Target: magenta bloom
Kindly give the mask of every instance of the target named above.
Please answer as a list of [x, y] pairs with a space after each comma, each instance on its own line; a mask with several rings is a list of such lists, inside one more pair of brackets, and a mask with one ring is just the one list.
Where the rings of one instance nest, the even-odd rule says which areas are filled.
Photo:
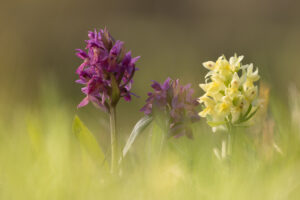
[[169, 124], [169, 136], [173, 136], [178, 137], [184, 135], [189, 136], [187, 137], [192, 138], [191, 124], [199, 119], [198, 113], [196, 109], [198, 103], [197, 99], [193, 98], [192, 96], [194, 92], [190, 84], [184, 86], [180, 85], [178, 79], [174, 81], [172, 79], [168, 78], [162, 85], [154, 81], [153, 82], [152, 87], [154, 90], [154, 92], [148, 94], [148, 98], [146, 101], [146, 105], [140, 110], [147, 115], [152, 115], [156, 112], [163, 112], [167, 116]]
[[130, 102], [133, 93], [130, 93], [133, 76], [136, 70], [135, 63], [139, 58], [139, 57], [132, 58], [131, 52], [125, 52], [124, 43], [118, 40], [116, 42], [105, 28], [98, 32], [95, 30], [94, 32], [90, 31], [88, 35], [89, 40], [86, 40], [87, 45], [86, 46], [87, 51], [77, 49], [76, 55], [84, 62], [77, 68], [76, 72], [79, 76], [79, 78], [76, 82], [84, 85], [82, 91], [86, 96], [77, 107], [82, 107], [86, 105], [90, 102], [106, 111], [109, 111], [109, 105], [115, 106], [121, 97]]

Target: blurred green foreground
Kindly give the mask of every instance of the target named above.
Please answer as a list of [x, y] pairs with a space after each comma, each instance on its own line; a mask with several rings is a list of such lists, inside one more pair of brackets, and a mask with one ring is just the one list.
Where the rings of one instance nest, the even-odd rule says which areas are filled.
[[[226, 133], [213, 133], [205, 123], [200, 122], [193, 127], [195, 139], [191, 140], [184, 137], [168, 139], [164, 145], [155, 147], [154, 135], [159, 137], [163, 134], [155, 125], [149, 126], [138, 139], [129, 153], [124, 160], [119, 178], [111, 177], [104, 157], [109, 154], [106, 147], [98, 148], [102, 138], [96, 135], [92, 136], [89, 131], [78, 118], [72, 129], [75, 108], [69, 108], [61, 103], [57, 102], [54, 94], [42, 97], [41, 104], [34, 108], [15, 108], [10, 117], [1, 115], [0, 124], [0, 199], [6, 200], [27, 199], [33, 200], [76, 199], [92, 200], [97, 199], [176, 199], [298, 199], [300, 195], [300, 139], [299, 134], [300, 98], [296, 90], [292, 89], [290, 93], [290, 104], [284, 104], [275, 97], [270, 98], [269, 109], [260, 113], [259, 118], [250, 128], [240, 128], [234, 132], [232, 152], [229, 158], [223, 159], [218, 159], [214, 152], [220, 152], [222, 140], [226, 137]], [[130, 133], [122, 133], [126, 139]], [[84, 131], [85, 136], [79, 135]], [[108, 131], [103, 129], [104, 135]]]

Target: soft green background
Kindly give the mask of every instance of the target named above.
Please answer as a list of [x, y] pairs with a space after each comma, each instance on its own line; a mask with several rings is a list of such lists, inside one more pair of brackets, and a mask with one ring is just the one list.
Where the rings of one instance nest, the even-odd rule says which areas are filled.
[[138, 118], [144, 115], [138, 111], [143, 105], [152, 80], [164, 81], [168, 76], [180, 79], [183, 84], [192, 83], [198, 97], [202, 92], [197, 84], [204, 81], [204, 75], [207, 71], [202, 67], [201, 63], [208, 60], [215, 60], [224, 53], [228, 58], [235, 53], [245, 55], [244, 63], [252, 62], [259, 68], [262, 79], [271, 85], [271, 92], [286, 101], [287, 91], [290, 84], [300, 85], [298, 61], [300, 49], [300, 15], [298, 11], [300, 4], [296, 1], [251, 0], [211, 1], [183, 0], [111, 0], [107, 1], [51, 0], [20, 0], [18, 1], [2, 1], [0, 8], [0, 58], [1, 62], [0, 67], [0, 114], [7, 117], [8, 122], [12, 113], [16, 111], [18, 107], [34, 108], [54, 93], [59, 93], [56, 104], [62, 104], [73, 112], [79, 114], [93, 131], [100, 129], [99, 120], [103, 124], [107, 123], [104, 113], [94, 109], [91, 105], [80, 110], [75, 109], [83, 97], [79, 84], [74, 83], [77, 77], [74, 71], [82, 61], [75, 56], [75, 48], [84, 48], [88, 30], [98, 29], [106, 26], [115, 38], [125, 41], [126, 48], [132, 51], [134, 56], [142, 56], [136, 65], [140, 70], [135, 74], [133, 90], [141, 98], [133, 98], [132, 103], [121, 102], [118, 108], [118, 123], [126, 135]]
[[[290, 85], [300, 86], [298, 61], [300, 49], [300, 1], [248, 0], [211, 1], [183, 0], [110, 0], [106, 1], [52, 0], [0, 1], [0, 185], [0, 199], [117, 199], [290, 199], [297, 199], [300, 190], [299, 175], [300, 164], [299, 134], [300, 96], [297, 90], [289, 94]], [[148, 134], [138, 138], [124, 168], [124, 176], [118, 180], [107, 178], [108, 174], [98, 167], [86, 152], [81, 152], [77, 139], [72, 131], [72, 120], [77, 113], [97, 139], [106, 154], [108, 150], [109, 139], [108, 128], [108, 116], [90, 105], [77, 111], [76, 106], [83, 97], [79, 85], [75, 83], [76, 78], [75, 70], [81, 62], [75, 55], [75, 48], [84, 48], [88, 30], [103, 28], [105, 25], [115, 38], [125, 41], [126, 48], [141, 58], [136, 65], [139, 69], [134, 78], [133, 91], [141, 98], [133, 98], [132, 103], [122, 102], [118, 106], [118, 128], [123, 145], [137, 119], [144, 115], [139, 110], [143, 105], [152, 80], [164, 81], [168, 76], [180, 79], [182, 83], [192, 83], [198, 97], [202, 93], [197, 84], [204, 81], [205, 70], [200, 64], [205, 61], [217, 59], [222, 53], [229, 57], [235, 53], [245, 55], [244, 63], [253, 62], [260, 70], [261, 79], [271, 87], [271, 105], [266, 118], [262, 118], [251, 129], [239, 130], [240, 140], [230, 162], [219, 162], [213, 154], [212, 149], [219, 146], [224, 137], [223, 133], [212, 134], [204, 119], [193, 127], [195, 131], [195, 141], [184, 138], [169, 140], [165, 151], [160, 159], [147, 161], [145, 154]], [[151, 127], [146, 132], [160, 133], [156, 128]], [[244, 135], [251, 136], [249, 140]]]
[[298, 63], [300, 48], [300, 22], [299, 1], [247, 0], [214, 1], [186, 0], [113, 0], [106, 1], [52, 0], [17, 0], [15, 1], [2, 1], [0, 8], [0, 58], [1, 62], [0, 69], [1, 101], [12, 106], [21, 104], [30, 105], [36, 103], [41, 83], [47, 81], [56, 85], [63, 96], [63, 100], [69, 102], [75, 107], [82, 97], [79, 88], [74, 82], [76, 76], [74, 71], [81, 61], [74, 55], [76, 48], [83, 48], [88, 30], [107, 26], [114, 37], [124, 41], [128, 50], [132, 50], [133, 54], [142, 56], [137, 65], [140, 69], [134, 78], [135, 82], [133, 89], [141, 98], [133, 100], [133, 104], [122, 104], [122, 115], [128, 114], [130, 118], [135, 116], [136, 111], [142, 106], [151, 80], [155, 79], [161, 81], [167, 77], [180, 78], [183, 83], [191, 82], [197, 90], [199, 82], [203, 81], [205, 70], [201, 67], [201, 63], [207, 60], [214, 60], [223, 53], [228, 57], [236, 53], [245, 55], [245, 63], [252, 62], [260, 68], [263, 79], [272, 83], [273, 89], [280, 94], [284, 94], [289, 83], [300, 84]]

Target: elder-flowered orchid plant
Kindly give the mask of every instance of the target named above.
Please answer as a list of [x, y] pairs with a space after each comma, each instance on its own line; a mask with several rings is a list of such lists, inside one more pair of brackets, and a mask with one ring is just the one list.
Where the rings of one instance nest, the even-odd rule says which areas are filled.
[[[233, 126], [239, 125], [247, 121], [254, 116], [260, 105], [257, 96], [258, 88], [255, 82], [259, 80], [258, 69], [253, 72], [253, 64], [243, 65], [241, 63], [243, 56], [236, 55], [228, 60], [223, 55], [215, 62], [210, 61], [202, 63], [209, 71], [206, 76], [205, 84], [200, 84], [200, 87], [204, 90], [205, 94], [198, 99], [193, 97], [194, 90], [191, 88], [191, 84], [184, 85], [180, 85], [178, 80], [173, 80], [168, 78], [161, 84], [155, 81], [151, 85], [154, 91], [149, 93], [145, 105], [141, 110], [146, 115], [136, 123], [123, 149], [121, 157], [118, 154], [118, 139], [116, 131], [116, 107], [121, 97], [130, 102], [132, 94], [131, 89], [132, 79], [136, 70], [135, 64], [139, 57], [132, 57], [130, 51], [126, 52], [124, 48], [124, 43], [119, 40], [115, 41], [105, 27], [99, 31], [91, 31], [88, 35], [89, 39], [86, 42], [86, 50], [77, 49], [76, 55], [83, 61], [76, 71], [79, 77], [76, 82], [83, 85], [82, 91], [86, 97], [79, 103], [78, 107], [86, 106], [90, 102], [110, 115], [111, 148], [111, 173], [117, 172], [117, 166], [122, 160], [139, 134], [155, 119], [161, 127], [167, 137], [179, 137], [184, 135], [189, 138], [193, 138], [191, 124], [197, 121], [202, 117], [207, 118], [208, 124], [213, 127], [213, 130], [228, 128], [229, 133]], [[204, 109], [198, 114], [197, 107], [200, 103]]]
[[198, 112], [196, 111], [196, 107], [198, 104], [197, 99], [192, 97], [194, 91], [191, 87], [191, 83], [184, 86], [179, 84], [179, 80], [173, 80], [169, 78], [162, 84], [161, 84], [153, 80], [152, 88], [155, 90], [148, 94], [148, 98], [146, 101], [146, 105], [140, 110], [147, 115], [152, 115], [156, 114], [155, 112], [163, 113], [167, 117], [168, 135], [178, 137], [184, 135], [190, 138], [193, 137], [191, 128], [190, 124], [199, 120]]
[[86, 96], [77, 107], [86, 106], [90, 101], [97, 107], [110, 114], [111, 144], [111, 171], [114, 172], [118, 161], [118, 140], [116, 130], [116, 106], [121, 97], [130, 102], [132, 94], [131, 91], [132, 78], [136, 70], [135, 63], [139, 58], [139, 57], [132, 58], [130, 51], [126, 53], [124, 46], [124, 42], [118, 40], [114, 40], [106, 28], [99, 31], [91, 31], [87, 34], [89, 38], [86, 42], [86, 50], [77, 49], [76, 55], [84, 61], [75, 72], [79, 75], [79, 79], [76, 82], [85, 86], [81, 90]]
[[203, 105], [204, 110], [198, 114], [202, 117], [207, 118], [208, 124], [213, 127], [213, 130], [228, 128], [229, 130], [232, 126], [239, 125], [247, 121], [254, 116], [260, 105], [257, 96], [258, 98], [258, 86], [254, 83], [259, 80], [258, 69], [254, 71], [253, 64], [242, 65], [243, 56], [239, 56], [235, 55], [228, 60], [223, 56], [219, 57], [216, 62], [210, 61], [203, 63], [203, 66], [209, 71], [205, 77], [205, 84], [200, 84], [200, 87], [204, 90], [205, 94], [199, 98], [199, 102]]
[[160, 141], [157, 147], [161, 149], [166, 137], [179, 137], [185, 135], [189, 138], [192, 138], [193, 136], [191, 124], [199, 120], [200, 118], [196, 109], [199, 104], [196, 98], [193, 97], [194, 90], [192, 89], [190, 83], [184, 86], [179, 84], [179, 80], [173, 80], [170, 78], [168, 78], [161, 84], [155, 81], [153, 81], [152, 87], [154, 91], [148, 93], [148, 97], [144, 106], [140, 111], [144, 112], [145, 116], [138, 121], [129, 137], [125, 146], [123, 150], [123, 157], [126, 155], [132, 144], [136, 138], [152, 121], [156, 121], [156, 124], [158, 124], [163, 132], [158, 136]]
[[126, 101], [130, 101], [132, 93], [130, 93], [133, 76], [136, 70], [135, 63], [139, 58], [139, 57], [132, 58], [131, 51], [125, 53], [124, 42], [117, 40], [116, 42], [107, 30], [102, 28], [99, 32], [95, 31], [90, 31], [88, 35], [89, 40], [86, 40], [87, 45], [86, 46], [87, 52], [78, 48], [76, 55], [84, 61], [75, 72], [79, 75], [79, 79], [76, 82], [84, 85], [82, 91], [86, 96], [77, 107], [82, 107], [86, 105], [90, 102], [108, 112], [110, 111], [110, 107], [111, 105], [115, 106], [118, 102], [120, 98], [124, 98]]
[[242, 125], [252, 118], [260, 107], [260, 103], [258, 99], [258, 86], [254, 83], [259, 80], [258, 69], [254, 71], [253, 64], [242, 65], [243, 56], [235, 55], [228, 60], [223, 56], [219, 57], [216, 62], [210, 61], [204, 62], [203, 65], [209, 71], [205, 77], [205, 84], [198, 85], [204, 90], [205, 94], [199, 98], [199, 102], [203, 105], [203, 109], [198, 115], [207, 119], [207, 123], [211, 126], [213, 131], [222, 130], [228, 130], [227, 139], [223, 140], [221, 149], [215, 148], [213, 151], [217, 158], [222, 160], [231, 154], [232, 149], [231, 134], [233, 127]]

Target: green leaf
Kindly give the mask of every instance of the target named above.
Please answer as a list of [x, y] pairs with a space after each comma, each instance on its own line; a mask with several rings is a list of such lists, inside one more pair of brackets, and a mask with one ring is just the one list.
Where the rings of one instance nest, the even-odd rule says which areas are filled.
[[215, 122], [211, 121], [207, 121], [208, 125], [212, 127], [218, 126], [226, 124], [226, 122], [224, 121]]
[[[259, 107], [258, 107], [254, 110], [256, 111], [254, 111], [250, 114], [249, 114], [251, 110], [251, 108], [249, 112], [247, 110], [247, 115], [243, 115], [245, 116], [238, 122], [241, 123], [246, 122], [247, 121], [253, 117], [256, 113], [258, 111]], [[252, 109], [252, 106], [251, 107]]]
[[258, 107], [255, 111], [250, 114], [245, 120], [246, 121], [253, 117], [258, 110], [260, 108]]
[[252, 104], [250, 104], [248, 108], [248, 109], [243, 117], [243, 118], [247, 118], [248, 114], [251, 112], [252, 108]]
[[73, 127], [73, 132], [77, 138], [80, 144], [81, 148], [87, 152], [87, 153], [97, 165], [102, 166], [107, 169], [108, 169], [108, 164], [106, 160], [105, 155], [102, 150], [93, 134], [92, 134], [79, 118], [76, 114], [74, 119], [72, 129]]
[[252, 104], [250, 104], [245, 114], [241, 115], [243, 114], [240, 115], [239, 120], [234, 123], [235, 126], [246, 121], [247, 121], [247, 117], [251, 111], [252, 109]]
[[123, 149], [123, 157], [125, 157], [132, 145], [138, 135], [152, 122], [152, 117], [150, 117], [146, 115], [137, 122], [134, 127], [125, 145]]

